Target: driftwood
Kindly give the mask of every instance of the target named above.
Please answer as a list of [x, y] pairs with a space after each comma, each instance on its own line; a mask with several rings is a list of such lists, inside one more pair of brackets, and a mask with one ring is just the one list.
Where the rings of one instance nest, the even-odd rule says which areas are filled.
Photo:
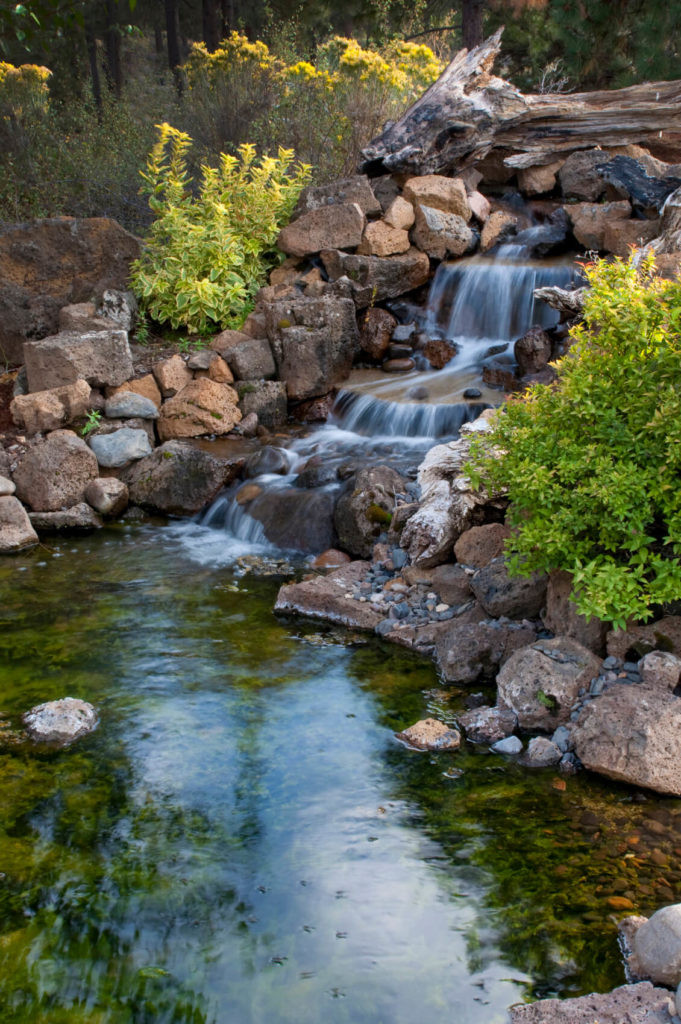
[[452, 174], [496, 150], [503, 151], [505, 165], [516, 170], [548, 164], [578, 149], [622, 146], [632, 144], [681, 144], [681, 81], [641, 84], [624, 89], [574, 94], [523, 94], [507, 81], [492, 75], [492, 67], [500, 49], [502, 28], [473, 51], [461, 50], [434, 84], [397, 121], [389, 126], [363, 150], [360, 170], [373, 176], [389, 172]]
[[584, 307], [584, 297], [587, 290], [585, 287], [572, 290], [567, 290], [554, 286], [547, 286], [534, 289], [534, 298], [542, 301], [562, 314], [568, 319], [581, 317]]

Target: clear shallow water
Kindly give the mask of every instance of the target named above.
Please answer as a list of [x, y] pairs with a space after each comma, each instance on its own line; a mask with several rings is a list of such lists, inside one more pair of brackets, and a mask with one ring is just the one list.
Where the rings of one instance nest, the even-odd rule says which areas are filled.
[[[406, 750], [392, 734], [430, 712], [450, 719], [462, 705], [462, 693], [440, 693], [431, 663], [359, 634], [274, 618], [271, 609], [278, 582], [196, 564], [183, 551], [180, 525], [119, 528], [81, 540], [62, 540], [0, 563], [0, 710], [11, 722], [38, 701], [72, 694], [95, 702], [102, 716], [99, 731], [65, 752], [45, 754], [7, 748], [0, 757], [0, 1020], [41, 1024], [232, 1024], [329, 1021], [393, 1024], [421, 1019], [486, 1024], [505, 1020], [509, 1003], [533, 996], [603, 990], [621, 981], [610, 898], [618, 894], [646, 913], [680, 885], [673, 850], [681, 841], [677, 803], [652, 799], [582, 776], [557, 789], [553, 771], [531, 773], [475, 747], [433, 756]], [[654, 847], [670, 858], [667, 868], [649, 859]]]

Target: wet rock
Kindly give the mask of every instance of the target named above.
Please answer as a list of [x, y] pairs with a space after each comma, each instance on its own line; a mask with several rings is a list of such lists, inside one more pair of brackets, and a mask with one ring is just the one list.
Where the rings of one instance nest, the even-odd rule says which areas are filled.
[[24, 346], [24, 357], [30, 392], [49, 390], [84, 379], [93, 387], [114, 386], [121, 384], [133, 375], [132, 359], [126, 332], [114, 329], [83, 333], [65, 332], [36, 341], [27, 341]]
[[547, 333], [540, 327], [533, 327], [522, 337], [515, 342], [514, 349], [515, 358], [518, 365], [518, 372], [521, 377], [527, 374], [535, 374], [542, 370], [549, 362], [551, 355], [551, 341]]
[[463, 393], [463, 399], [478, 399], [482, 397], [482, 393], [479, 389], [475, 388], [467, 388]]
[[308, 491], [289, 488], [266, 490], [248, 505], [248, 514], [261, 523], [268, 540], [281, 549], [317, 554], [333, 546], [336, 540], [334, 525], [334, 495], [324, 491]]
[[334, 515], [340, 546], [352, 554], [365, 558], [371, 557], [374, 543], [378, 535], [389, 526], [395, 504], [395, 494], [404, 492], [406, 482], [397, 472], [387, 466], [374, 466], [360, 471], [355, 478], [353, 485], [338, 500]]
[[491, 748], [494, 752], [509, 755], [518, 755], [523, 749], [523, 743], [517, 736], [510, 736], [494, 743]]
[[413, 243], [422, 251], [432, 258], [442, 260], [448, 255], [461, 256], [471, 248], [475, 237], [464, 218], [454, 213], [447, 213], [423, 204], [418, 204], [415, 208], [416, 217], [412, 235]]
[[131, 461], [143, 458], [151, 453], [152, 449], [146, 431], [127, 428], [122, 428], [110, 434], [98, 434], [89, 438], [89, 444], [97, 459], [98, 464], [103, 467], [110, 468], [121, 467]]
[[74, 383], [45, 391], [40, 391], [24, 395], [17, 395], [10, 404], [10, 412], [14, 422], [30, 436], [40, 432], [52, 431], [68, 425], [85, 414], [90, 407], [90, 398], [91, 388], [88, 382], [83, 379], [78, 379]]
[[344, 277], [350, 281], [353, 299], [357, 308], [362, 309], [390, 298], [395, 298], [426, 283], [430, 275], [430, 262], [426, 254], [412, 247], [407, 253], [389, 257], [366, 256], [344, 253], [337, 249], [322, 250], [321, 258], [330, 280], [334, 282]]
[[397, 738], [416, 749], [433, 751], [458, 749], [461, 743], [461, 737], [458, 731], [435, 719], [426, 719], [418, 722], [401, 732], [395, 734]]
[[428, 389], [422, 385], [415, 385], [408, 390], [407, 397], [413, 400], [420, 401], [426, 401], [429, 397]]
[[657, 650], [673, 653], [681, 658], [681, 616], [667, 616], [655, 622], [645, 625], [633, 625], [624, 630], [614, 630], [607, 633], [607, 654], [626, 661], [629, 657], [637, 661], [650, 651]]
[[410, 246], [409, 234], [406, 230], [393, 227], [382, 221], [373, 221], [366, 226], [362, 240], [357, 250], [359, 253], [384, 257], [403, 253], [409, 250]]
[[304, 423], [325, 422], [332, 413], [337, 392], [336, 389], [332, 389], [328, 394], [303, 401], [295, 405], [291, 410], [291, 414], [296, 421]]
[[38, 543], [38, 537], [25, 509], [19, 500], [12, 495], [0, 496], [0, 554], [15, 553]]
[[287, 474], [289, 470], [289, 460], [284, 450], [273, 446], [267, 445], [247, 458], [243, 475], [248, 478], [252, 478], [267, 474]]
[[286, 422], [288, 408], [286, 386], [282, 381], [270, 381], [260, 380], [236, 384], [236, 388], [239, 398], [239, 405], [244, 417], [252, 413], [257, 415], [259, 423], [271, 429], [278, 427]]
[[372, 307], [363, 314], [360, 320], [360, 329], [359, 342], [361, 350], [367, 354], [370, 358], [379, 361], [384, 357], [389, 348], [394, 329], [397, 325], [396, 319], [386, 310], [376, 307]]
[[481, 568], [502, 555], [506, 539], [510, 536], [510, 529], [502, 524], [495, 523], [473, 527], [463, 532], [454, 545], [454, 553], [458, 562], [472, 567]]
[[252, 483], [246, 483], [240, 488], [235, 497], [235, 501], [239, 506], [243, 506], [247, 505], [263, 493], [263, 488], [259, 485]]
[[44, 703], [34, 707], [22, 717], [28, 735], [33, 741], [65, 746], [94, 731], [98, 724], [97, 712], [91, 704], [75, 698], [68, 697]]
[[464, 728], [468, 740], [477, 743], [493, 744], [509, 736], [515, 729], [517, 725], [516, 714], [507, 708], [483, 706], [469, 711], [458, 717], [459, 724]]
[[49, 512], [32, 512], [28, 514], [34, 528], [40, 532], [56, 532], [62, 530], [89, 530], [101, 528], [103, 524], [100, 518], [87, 502], [83, 501], [67, 509]]
[[116, 517], [124, 511], [128, 504], [128, 488], [124, 482], [114, 477], [99, 478], [90, 482], [85, 489], [85, 498], [88, 504], [100, 514]]
[[637, 984], [621, 986], [606, 994], [593, 994], [565, 1000], [549, 999], [526, 1005], [517, 1005], [510, 1008], [510, 1024], [594, 1024], [596, 1020], [600, 1024], [671, 1024], [671, 1017], [669, 1012], [670, 994], [667, 989], [653, 987], [648, 981]]
[[663, 793], [681, 796], [681, 776], [678, 770], [678, 761], [681, 754], [681, 701], [671, 693], [641, 685], [614, 683], [599, 698], [588, 703], [581, 711], [572, 731], [575, 752], [585, 767], [608, 777]]
[[455, 345], [451, 342], [443, 339], [430, 339], [420, 346], [420, 350], [430, 364], [433, 369], [439, 370], [444, 368], [456, 354], [457, 350]]
[[552, 640], [540, 640], [513, 653], [504, 664], [497, 677], [498, 704], [514, 711], [522, 728], [550, 731], [569, 720], [572, 708], [581, 688], [587, 688], [591, 679], [598, 674], [600, 663], [596, 656], [574, 640], [566, 637], [558, 637]]
[[482, 376], [483, 382], [490, 387], [504, 390], [506, 392], [511, 392], [521, 390], [522, 386], [517, 376], [515, 367], [511, 362], [509, 357], [503, 357], [491, 360], [483, 367]]
[[544, 737], [534, 737], [529, 741], [526, 752], [523, 758], [523, 763], [530, 767], [547, 767], [556, 765], [561, 761], [562, 754], [556, 745], [550, 740]]
[[492, 560], [489, 564], [476, 572], [471, 581], [471, 589], [487, 613], [495, 618], [506, 616], [519, 619], [537, 617], [544, 604], [548, 579], [546, 573], [536, 572], [527, 577], [510, 576], [504, 558], [500, 557]]
[[559, 208], [552, 213], [542, 224], [533, 226], [518, 232], [514, 239], [514, 243], [526, 247], [530, 256], [536, 258], [542, 258], [555, 251], [559, 251], [567, 246], [569, 232], [569, 221], [567, 215], [563, 209]]
[[605, 638], [607, 631], [607, 625], [596, 618], [587, 619], [578, 613], [575, 603], [572, 598], [572, 576], [564, 571], [554, 571], [550, 574], [547, 588], [545, 609], [542, 616], [545, 625], [551, 632], [573, 638], [585, 647], [602, 656], [605, 646]]
[[153, 373], [163, 398], [170, 398], [174, 396], [192, 381], [193, 377], [179, 353], [159, 361], [153, 365]]
[[675, 988], [681, 983], [681, 904], [676, 903], [658, 910], [647, 920], [643, 921], [635, 931], [631, 939], [631, 946], [636, 965], [636, 975], [643, 979], [647, 979], [656, 984], [666, 985]]
[[384, 616], [384, 611], [375, 608], [368, 602], [362, 603], [346, 596], [365, 579], [370, 564], [364, 561], [355, 561], [331, 573], [298, 583], [285, 585], [279, 591], [274, 608], [275, 612], [300, 614], [312, 618], [321, 619], [352, 628], [373, 631]]
[[415, 361], [411, 358], [392, 358], [387, 360], [382, 364], [382, 368], [385, 372], [390, 373], [409, 372], [415, 368]]
[[236, 477], [244, 465], [243, 455], [230, 459], [220, 459], [186, 442], [170, 441], [160, 446], [150, 455], [122, 471], [121, 477], [128, 486], [131, 501], [141, 507], [175, 515], [193, 515], [209, 504], [222, 488]]
[[454, 619], [438, 637], [436, 643], [436, 662], [444, 680], [451, 683], [472, 683], [481, 678], [488, 678], [519, 648], [524, 647], [535, 639], [536, 633], [531, 627], [485, 621], [462, 623]]
[[647, 654], [639, 661], [638, 666], [643, 684], [652, 688], [672, 691], [678, 686], [681, 679], [681, 659], [674, 654], [658, 651], [654, 651]]
[[519, 190], [527, 197], [542, 195], [553, 191], [556, 186], [557, 174], [564, 162], [561, 158], [546, 164], [520, 169], [517, 175]]
[[150, 400], [159, 409], [162, 403], [162, 396], [153, 374], [150, 373], [138, 378], [126, 381], [119, 387], [107, 390], [107, 397], [112, 398], [121, 393], [128, 392], [138, 394]]
[[351, 557], [346, 553], [336, 549], [331, 548], [323, 552], [315, 558], [311, 564], [313, 568], [321, 568], [325, 569], [332, 568], [336, 568], [347, 564], [352, 561]]
[[604, 235], [607, 225], [616, 220], [627, 220], [631, 214], [631, 206], [627, 200], [609, 203], [579, 203], [566, 206], [565, 210], [571, 222], [573, 233], [577, 241], [587, 250], [600, 252], [605, 251]]
[[229, 433], [242, 418], [242, 414], [238, 406], [238, 395], [229, 385], [217, 383], [208, 379], [193, 380], [174, 396], [164, 403], [157, 423], [159, 438], [163, 441], [180, 438], [200, 436], [204, 434], [212, 434], [221, 435]]
[[470, 219], [471, 211], [465, 185], [460, 177], [452, 178], [441, 175], [431, 174], [409, 178], [405, 183], [403, 189], [404, 199], [410, 202], [414, 207], [423, 206], [455, 216], [463, 220], [465, 225]]
[[415, 218], [414, 206], [402, 196], [396, 196], [386, 211], [383, 219], [386, 224], [394, 228], [407, 231], [413, 226]]
[[130, 391], [120, 391], [107, 400], [105, 406], [105, 415], [109, 418], [131, 418], [158, 419], [158, 408], [153, 400], [141, 394]]
[[364, 214], [356, 203], [343, 203], [317, 207], [306, 212], [282, 229], [277, 240], [277, 247], [289, 255], [301, 257], [311, 255], [333, 246], [339, 249], [353, 249], [360, 245], [366, 221]]
[[83, 501], [86, 485], [99, 475], [97, 459], [86, 443], [73, 432], [66, 430], [56, 430], [43, 440], [35, 440], [20, 457], [13, 475], [17, 497], [35, 511], [54, 511], [72, 506]]
[[329, 206], [356, 204], [366, 216], [382, 213], [382, 208], [372, 188], [372, 184], [366, 175], [356, 175], [348, 178], [336, 180], [329, 184], [320, 186], [308, 186], [302, 190], [294, 212], [294, 219], [305, 213]]
[[487, 252], [495, 246], [509, 240], [517, 231], [517, 220], [513, 215], [505, 211], [495, 210], [490, 216], [484, 226], [481, 235], [480, 246], [481, 252]]
[[296, 486], [306, 488], [314, 488], [324, 486], [337, 481], [337, 467], [332, 464], [327, 463], [321, 456], [312, 456], [302, 468], [295, 480]]

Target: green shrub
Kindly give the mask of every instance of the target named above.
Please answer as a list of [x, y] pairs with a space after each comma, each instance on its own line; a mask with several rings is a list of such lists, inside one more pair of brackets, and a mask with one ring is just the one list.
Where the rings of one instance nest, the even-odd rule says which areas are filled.
[[483, 483], [494, 492], [508, 490], [513, 533], [508, 543], [512, 568], [524, 575], [536, 569], [562, 569], [572, 574], [580, 612], [623, 626], [630, 617], [645, 621], [657, 606], [681, 596], [681, 284], [654, 278], [650, 259], [639, 269], [630, 261], [597, 262], [585, 268], [588, 285], [584, 324], [573, 330], [574, 346], [560, 363], [557, 386], [535, 386], [524, 396], [511, 400], [496, 418], [493, 432], [475, 445], [469, 470], [475, 484]]
[[202, 333], [220, 328], [240, 326], [253, 305], [253, 297], [266, 280], [268, 269], [277, 262], [276, 239], [282, 225], [288, 220], [300, 192], [309, 179], [310, 169], [305, 165], [293, 165], [293, 151], [280, 149], [277, 157], [256, 158], [252, 145], [240, 145], [238, 158], [221, 153], [218, 168], [204, 165], [197, 195], [192, 194], [186, 159], [192, 140], [188, 135], [164, 123], [159, 126], [159, 137], [148, 160], [143, 190], [156, 217], [143, 255], [132, 266], [131, 284], [145, 310], [157, 321], [169, 323], [173, 328], [186, 327], [190, 333]]

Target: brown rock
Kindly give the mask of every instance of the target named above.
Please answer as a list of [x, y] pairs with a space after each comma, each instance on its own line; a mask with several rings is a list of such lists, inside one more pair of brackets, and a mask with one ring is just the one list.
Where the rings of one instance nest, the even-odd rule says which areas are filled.
[[61, 309], [58, 316], [58, 332], [85, 332], [111, 329], [112, 323], [104, 317], [96, 314], [95, 304], [90, 302], [67, 305]]
[[461, 565], [448, 563], [429, 570], [420, 569], [412, 566], [405, 567], [403, 571], [406, 580], [410, 583], [425, 582], [428, 587], [439, 595], [441, 601], [452, 606], [457, 606], [472, 600], [473, 595], [470, 586], [470, 577]]
[[598, 173], [598, 168], [608, 162], [613, 155], [607, 151], [596, 149], [574, 151], [568, 156], [558, 173], [562, 192], [566, 198], [573, 198], [590, 202], [596, 202], [605, 194], [606, 184]]
[[610, 222], [605, 226], [603, 241], [604, 250], [617, 256], [629, 257], [632, 247], [641, 247], [656, 238], [660, 233], [662, 221], [658, 220], [619, 220]]
[[523, 377], [529, 374], [535, 374], [543, 370], [547, 365], [551, 356], [551, 341], [547, 333], [540, 327], [533, 327], [522, 337], [515, 342], [514, 349], [515, 358], [518, 365], [518, 375]]
[[353, 298], [358, 310], [389, 299], [397, 297], [426, 283], [430, 275], [430, 262], [426, 254], [412, 247], [407, 253], [390, 257], [375, 257], [344, 253], [339, 250], [324, 250], [320, 255], [331, 282], [345, 276], [351, 282]]
[[401, 372], [408, 372], [414, 369], [416, 365], [414, 359], [407, 357], [400, 357], [387, 360], [382, 364], [382, 368], [386, 373]]
[[510, 535], [510, 529], [502, 524], [495, 523], [472, 527], [461, 534], [454, 546], [454, 553], [458, 562], [467, 565], [482, 568], [503, 554], [505, 541]]
[[[216, 351], [225, 359], [226, 351], [235, 346], [254, 337], [250, 333], [243, 330], [237, 330], [225, 329], [213, 338], [210, 344], [210, 348]], [[260, 337], [264, 337], [264, 332], [255, 336]]]
[[106, 389], [106, 398], [108, 399], [121, 392], [130, 392], [138, 394], [150, 400], [160, 409], [162, 401], [162, 396], [153, 374], [150, 373], [138, 378], [126, 381], [118, 387]]
[[556, 185], [557, 174], [564, 162], [561, 158], [547, 164], [530, 167], [519, 170], [517, 176], [519, 189], [526, 196], [531, 197], [552, 192]]
[[371, 307], [363, 314], [360, 320], [360, 330], [359, 341], [360, 347], [369, 357], [378, 361], [384, 357], [388, 350], [394, 329], [397, 325], [397, 319], [386, 310], [376, 307]]
[[320, 207], [304, 213], [281, 231], [277, 240], [278, 247], [285, 253], [300, 257], [314, 254], [328, 248], [353, 249], [360, 245], [365, 225], [365, 217], [358, 205], [354, 203], [347, 203]]
[[89, 530], [101, 528], [103, 524], [100, 518], [87, 502], [83, 501], [69, 508], [56, 511], [42, 512], [30, 512], [29, 517], [34, 528], [41, 532], [56, 532], [60, 530]]
[[282, 586], [278, 594], [274, 608], [275, 612], [300, 614], [310, 618], [321, 619], [352, 628], [373, 631], [386, 612], [367, 603], [362, 603], [345, 595], [366, 578], [370, 563], [363, 561], [354, 561], [324, 576], [317, 576], [304, 582]]
[[281, 266], [276, 267], [269, 273], [269, 284], [274, 286], [283, 284], [286, 285], [294, 283], [300, 279], [301, 275], [301, 269], [305, 264], [298, 259], [293, 257], [287, 257]]
[[336, 504], [334, 519], [336, 529], [341, 547], [354, 555], [370, 559], [376, 538], [389, 525], [395, 503], [395, 495], [404, 491], [406, 482], [396, 471], [386, 466], [374, 466], [360, 471], [355, 478], [351, 487], [340, 498]]
[[208, 374], [209, 378], [217, 383], [225, 383], [229, 384], [234, 382], [234, 377], [226, 361], [216, 352], [210, 363], [208, 370]]
[[633, 625], [624, 630], [610, 631], [607, 635], [607, 653], [623, 660], [638, 660], [650, 651], [657, 650], [670, 652], [681, 658], [681, 616], [667, 616], [658, 621], [647, 625]]
[[468, 200], [472, 214], [474, 215], [481, 224], [485, 224], [489, 218], [491, 211], [491, 205], [488, 199], [478, 191], [474, 191], [468, 194]]
[[572, 205], [568, 205], [563, 208], [572, 224], [573, 233], [578, 242], [587, 250], [596, 251], [605, 251], [605, 245], [604, 238], [607, 225], [614, 220], [627, 220], [631, 215], [631, 205], [626, 199], [618, 202], [606, 203], [580, 203]]
[[669, 1011], [670, 993], [667, 989], [653, 987], [648, 981], [632, 985], [626, 985], [604, 994], [593, 994], [564, 1000], [548, 999], [526, 1005], [511, 1006], [510, 1015], [511, 1024], [595, 1024], [649, 1024], [670, 1024], [671, 1018]]
[[296, 218], [302, 214], [314, 210], [334, 205], [356, 204], [365, 215], [369, 216], [381, 213], [381, 205], [373, 191], [372, 184], [366, 175], [356, 175], [348, 178], [336, 180], [329, 184], [318, 186], [307, 186], [301, 193], [294, 214]]
[[92, 387], [98, 388], [107, 385], [119, 385], [132, 376], [133, 370], [132, 359], [126, 332], [118, 329], [83, 333], [65, 332], [37, 341], [27, 341], [24, 346], [24, 353], [29, 391], [44, 391], [83, 379], [87, 380]]
[[554, 571], [550, 574], [547, 590], [545, 611], [542, 617], [546, 628], [554, 633], [570, 637], [576, 640], [583, 646], [597, 654], [602, 655], [604, 651], [607, 625], [596, 618], [587, 619], [578, 613], [575, 603], [572, 598], [572, 576], [566, 572]]
[[172, 515], [193, 515], [209, 504], [222, 488], [234, 480], [243, 468], [246, 459], [240, 450], [233, 456], [219, 458], [186, 442], [170, 441], [160, 446], [150, 455], [122, 471], [120, 476], [128, 486], [131, 501], [140, 506]]
[[487, 621], [463, 622], [453, 619], [436, 639], [436, 662], [444, 680], [456, 684], [474, 683], [481, 678], [490, 678], [505, 661], [518, 649], [527, 646], [537, 638], [534, 629], [514, 623], [502, 624]]
[[85, 499], [89, 505], [101, 514], [115, 517], [121, 514], [127, 506], [129, 497], [127, 484], [115, 477], [99, 478], [88, 483], [84, 493]]
[[494, 707], [484, 706], [469, 711], [458, 717], [459, 724], [464, 728], [468, 740], [475, 743], [492, 744], [512, 734], [517, 726], [517, 718], [514, 712], [504, 707]]
[[426, 358], [433, 369], [439, 370], [444, 368], [456, 354], [456, 346], [450, 341], [443, 339], [430, 339], [420, 346], [420, 350]]
[[179, 353], [153, 364], [153, 373], [163, 398], [170, 398], [174, 396], [193, 380], [192, 375]]
[[437, 720], [429, 718], [418, 722], [401, 732], [394, 735], [411, 747], [421, 750], [437, 751], [442, 750], [453, 750], [458, 749], [461, 743], [461, 737], [458, 731]]
[[294, 406], [291, 412], [294, 419], [301, 423], [325, 422], [331, 414], [335, 403], [336, 391], [334, 388], [332, 391], [325, 395], [303, 401]]
[[415, 225], [412, 231], [413, 242], [421, 251], [436, 259], [444, 259], [447, 254], [458, 256], [463, 255], [473, 244], [474, 236], [465, 219], [457, 214], [442, 211], [419, 203], [415, 208]]
[[656, 255], [655, 262], [655, 269], [656, 275], [668, 280], [679, 280], [681, 277], [681, 252], [674, 252], [676, 253], [660, 254]]
[[159, 438], [164, 441], [186, 437], [195, 437], [204, 434], [213, 434], [220, 435], [229, 433], [242, 418], [242, 414], [238, 406], [238, 395], [229, 385], [217, 383], [208, 379], [191, 380], [178, 394], [163, 403], [157, 425]]
[[471, 581], [471, 589], [487, 613], [492, 617], [531, 618], [537, 617], [544, 604], [548, 579], [547, 574], [540, 572], [534, 572], [529, 576], [510, 576], [504, 558], [496, 558], [484, 567], [477, 570]]
[[517, 391], [522, 389], [522, 385], [517, 375], [514, 367], [508, 362], [502, 362], [499, 360], [494, 360], [483, 367], [482, 378], [484, 383], [491, 387], [500, 388], [507, 392]]
[[70, 424], [74, 420], [85, 415], [90, 406], [90, 385], [82, 378], [71, 384], [46, 391], [35, 392], [25, 395], [16, 395], [10, 406], [10, 412], [16, 424], [25, 430], [28, 435], [55, 430]]
[[358, 253], [383, 257], [406, 252], [410, 249], [409, 233], [403, 229], [391, 227], [383, 221], [373, 221], [366, 226], [362, 240], [357, 249]]
[[517, 219], [512, 215], [502, 210], [496, 210], [489, 217], [482, 230], [480, 244], [481, 251], [486, 252], [498, 244], [505, 242], [517, 232]]
[[516, 173], [514, 168], [506, 165], [504, 161], [508, 156], [512, 155], [510, 151], [502, 149], [495, 148], [488, 153], [482, 160], [478, 160], [475, 166], [478, 172], [481, 176], [480, 181], [490, 184], [504, 184], [510, 181]]
[[675, 655], [667, 652], [653, 651], [646, 654], [639, 662], [639, 669], [643, 684], [652, 688], [658, 688], [664, 690], [672, 691], [678, 686], [681, 679], [681, 659]]
[[350, 563], [352, 560], [350, 556], [344, 552], [331, 548], [323, 552], [314, 559], [312, 563], [312, 568], [336, 568]]
[[386, 211], [383, 219], [387, 225], [394, 228], [407, 231], [413, 226], [415, 218], [415, 214], [413, 205], [401, 196], [397, 196], [392, 202]]
[[241, 506], [248, 504], [256, 498], [259, 497], [263, 490], [260, 485], [252, 483], [246, 483], [240, 488], [235, 497], [236, 503]]
[[89, 482], [98, 476], [98, 464], [94, 454], [81, 438], [70, 430], [56, 430], [45, 439], [34, 441], [20, 458], [13, 475], [17, 496], [34, 511], [55, 511], [73, 506], [84, 500], [84, 492]]
[[13, 553], [34, 545], [38, 543], [38, 537], [26, 511], [20, 501], [12, 495], [0, 496], [0, 553]]
[[431, 174], [408, 179], [405, 183], [403, 191], [404, 198], [413, 204], [416, 209], [420, 205], [451, 214], [463, 219], [466, 224], [472, 215], [465, 186], [461, 178], [450, 178], [440, 175]]

